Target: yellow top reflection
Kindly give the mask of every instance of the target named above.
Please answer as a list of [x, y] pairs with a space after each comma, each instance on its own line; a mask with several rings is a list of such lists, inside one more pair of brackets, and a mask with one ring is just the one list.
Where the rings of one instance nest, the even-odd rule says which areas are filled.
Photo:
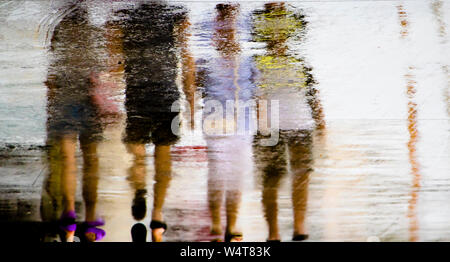
[[258, 42], [264, 42], [267, 44], [266, 49], [266, 53], [255, 57], [256, 66], [261, 73], [260, 80], [258, 84], [260, 88], [267, 89], [277, 89], [281, 87], [304, 88], [309, 84], [307, 70], [303, 65], [301, 60], [288, 53], [288, 49], [287, 40], [298, 38], [301, 34], [304, 28], [305, 23], [300, 15], [296, 15], [293, 11], [287, 10], [283, 3], [266, 4], [264, 10], [255, 12], [254, 23], [254, 40]]

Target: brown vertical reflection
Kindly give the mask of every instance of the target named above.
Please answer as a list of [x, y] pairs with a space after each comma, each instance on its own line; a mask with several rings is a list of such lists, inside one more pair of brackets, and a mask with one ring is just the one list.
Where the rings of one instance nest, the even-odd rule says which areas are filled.
[[443, 39], [446, 35], [447, 34], [446, 29], [446, 25], [443, 19], [442, 12], [443, 1], [439, 0], [431, 2], [431, 6], [432, 12], [437, 22], [438, 26], [439, 36]]
[[222, 57], [232, 60], [240, 51], [240, 47], [238, 42], [236, 38], [236, 17], [239, 11], [239, 5], [219, 4], [215, 7], [218, 13], [215, 20], [215, 30], [213, 38], [213, 42], [215, 46], [217, 51], [221, 54]]
[[419, 164], [417, 160], [417, 156], [416, 151], [418, 138], [417, 121], [417, 105], [414, 101], [416, 91], [415, 87], [416, 81], [414, 81], [412, 72], [414, 69], [413, 67], [409, 67], [409, 73], [404, 76], [407, 82], [408, 113], [408, 124], [409, 140], [407, 145], [409, 153], [409, 160], [411, 167], [411, 172], [413, 177], [411, 195], [408, 208], [408, 218], [410, 219], [409, 232], [410, 232], [409, 241], [418, 241], [418, 232], [419, 226], [417, 216], [417, 210], [416, 212], [418, 197], [418, 192], [420, 188], [420, 177], [421, 179]]
[[182, 84], [183, 92], [189, 105], [189, 112], [190, 116], [189, 120], [190, 124], [189, 127], [192, 131], [195, 127], [195, 122], [194, 118], [195, 110], [195, 102], [196, 80], [196, 70], [195, 61], [193, 56], [189, 49], [188, 42], [190, 35], [188, 29], [191, 24], [187, 18], [183, 18], [179, 25], [176, 29], [177, 41], [180, 45], [181, 58], [182, 66]]
[[[409, 140], [407, 145], [409, 154], [409, 160], [411, 167], [411, 173], [413, 177], [411, 193], [408, 209], [408, 213], [407, 215], [410, 221], [409, 230], [409, 241], [418, 241], [418, 231], [419, 227], [416, 208], [417, 208], [418, 194], [420, 187], [420, 170], [416, 152], [418, 138], [417, 121], [417, 105], [414, 101], [416, 91], [415, 86], [416, 82], [414, 79], [414, 67], [410, 66], [408, 69], [408, 73], [404, 76], [407, 83], [406, 88], [407, 86], [406, 92], [408, 100], [408, 116], [407, 120], [408, 126]], [[397, 8], [401, 29], [400, 34], [402, 38], [405, 38], [408, 34], [409, 23], [407, 19], [408, 18], [407, 14], [402, 5], [398, 5]]]
[[[441, 43], [444, 44], [446, 43], [447, 29], [444, 20], [442, 11], [443, 1], [439, 0], [438, 0], [431, 2], [431, 7], [433, 15], [437, 23], [438, 28], [439, 36], [441, 39]], [[447, 109], [447, 113], [450, 118], [450, 73], [448, 65], [442, 65], [441, 68], [444, 75], [447, 81], [447, 85], [444, 89], [444, 95], [443, 95]]]
[[403, 5], [398, 5], [397, 8], [398, 17], [400, 22], [401, 30], [400, 29], [400, 34], [402, 38], [406, 37], [408, 34], [409, 23], [407, 20], [407, 15], [404, 9]]
[[446, 110], [449, 117], [450, 117], [450, 71], [448, 66], [446, 65], [441, 67], [446, 77], [447, 81], [447, 85], [445, 89], [444, 90], [444, 98], [446, 103], [447, 109], [448, 110]]

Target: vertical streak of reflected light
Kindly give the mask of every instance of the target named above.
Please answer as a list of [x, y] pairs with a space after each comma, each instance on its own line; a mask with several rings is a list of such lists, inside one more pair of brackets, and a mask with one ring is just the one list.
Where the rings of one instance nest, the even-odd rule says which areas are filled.
[[[408, 115], [407, 122], [409, 137], [407, 145], [409, 154], [409, 160], [411, 168], [412, 180], [412, 186], [410, 198], [408, 206], [408, 211], [407, 216], [410, 222], [409, 227], [409, 241], [413, 242], [418, 241], [418, 235], [419, 225], [417, 217], [417, 212], [418, 192], [420, 189], [420, 182], [421, 178], [420, 171], [420, 166], [417, 160], [417, 155], [416, 153], [418, 137], [417, 122], [417, 104], [414, 102], [416, 90], [415, 86], [416, 82], [413, 74], [414, 66], [409, 66], [407, 74], [404, 75], [407, 83], [407, 88], [406, 92], [408, 101]], [[409, 23], [407, 19], [408, 18], [407, 14], [402, 5], [397, 5], [397, 11], [401, 28], [400, 35], [403, 39], [408, 35]]]
[[[410, 231], [409, 241], [418, 241], [418, 228], [419, 228], [416, 209], [417, 207], [418, 196], [418, 192], [420, 188], [420, 181], [421, 177], [420, 172], [420, 166], [417, 160], [417, 155], [416, 153], [418, 137], [417, 122], [417, 105], [414, 101], [416, 91], [415, 86], [416, 82], [413, 78], [412, 73], [407, 73], [405, 77], [407, 81], [408, 112], [408, 124], [409, 140], [408, 142], [409, 160], [411, 167], [411, 172], [413, 177], [411, 195], [408, 208], [408, 216], [410, 220], [409, 233]], [[409, 70], [414, 70], [414, 67], [409, 67]]]
[[408, 35], [408, 31], [409, 23], [407, 20], [407, 15], [402, 4], [397, 6], [397, 11], [401, 27], [400, 34], [402, 38], [404, 38]]

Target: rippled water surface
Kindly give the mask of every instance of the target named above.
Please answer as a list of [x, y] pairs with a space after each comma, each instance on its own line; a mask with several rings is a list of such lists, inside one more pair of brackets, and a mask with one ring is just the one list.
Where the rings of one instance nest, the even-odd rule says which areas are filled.
[[[3, 232], [24, 232], [32, 239], [43, 241], [80, 240], [115, 241], [196, 241], [233, 240], [255, 241], [304, 239], [307, 234], [307, 241], [450, 241], [450, 142], [450, 60], [449, 49], [450, 1], [303, 1], [280, 2], [246, 1], [221, 3], [217, 1], [49, 1], [0, 1], [0, 221]], [[270, 138], [276, 138], [274, 144], [263, 144]]]

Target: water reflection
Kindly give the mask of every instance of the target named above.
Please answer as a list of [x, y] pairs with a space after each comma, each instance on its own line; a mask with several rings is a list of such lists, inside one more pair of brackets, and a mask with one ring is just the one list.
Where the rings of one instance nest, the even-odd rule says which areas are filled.
[[[255, 61], [260, 74], [256, 81], [259, 88], [256, 95], [258, 99], [264, 99], [270, 101], [279, 100], [281, 116], [279, 122], [280, 131], [278, 144], [272, 147], [262, 146], [260, 142], [263, 136], [260, 132], [254, 139], [254, 156], [258, 171], [262, 176], [263, 189], [262, 200], [265, 216], [269, 230], [268, 241], [281, 241], [278, 224], [278, 213], [277, 198], [281, 179], [288, 173], [292, 173], [292, 202], [294, 218], [294, 227], [293, 240], [304, 240], [308, 238], [305, 226], [305, 218], [307, 205], [309, 177], [312, 171], [312, 155], [313, 129], [324, 129], [323, 114], [314, 89], [314, 79], [303, 61], [290, 52], [287, 41], [300, 41], [306, 24], [301, 14], [289, 10], [284, 3], [265, 4], [264, 10], [256, 11], [254, 24], [255, 40], [266, 43], [266, 53], [255, 57]], [[259, 107], [258, 114], [269, 115], [264, 107]], [[267, 111], [273, 110], [269, 104]]]
[[[416, 207], [417, 205], [420, 186], [421, 175], [420, 174], [420, 167], [417, 159], [417, 155], [416, 151], [418, 138], [417, 121], [417, 105], [414, 101], [416, 91], [415, 86], [416, 82], [413, 78], [412, 72], [405, 75], [407, 82], [408, 111], [408, 130], [410, 137], [409, 141], [408, 141], [409, 159], [411, 166], [411, 172], [413, 179], [411, 194], [411, 198], [409, 202], [408, 212], [408, 216], [410, 220], [410, 234], [409, 241], [418, 241], [418, 235], [419, 223], [418, 223]], [[412, 71], [415, 69], [411, 66], [408, 70]]]
[[[417, 105], [415, 101], [416, 90], [415, 85], [417, 84], [414, 78], [414, 73], [415, 68], [409, 65], [407, 74], [405, 74], [406, 83], [406, 93], [408, 100], [408, 115], [407, 119], [408, 126], [409, 140], [407, 145], [409, 153], [409, 160], [411, 167], [411, 173], [413, 178], [408, 209], [409, 229], [409, 241], [419, 241], [418, 233], [419, 229], [419, 224], [417, 216], [417, 208], [418, 196], [420, 188], [420, 182], [421, 178], [420, 171], [420, 166], [418, 161], [416, 152], [418, 139], [417, 118]], [[408, 16], [403, 6], [399, 5], [397, 8], [400, 21], [400, 25], [403, 30], [400, 32], [402, 39], [408, 35]]]
[[400, 34], [402, 38], [406, 37], [408, 34], [409, 23], [408, 23], [407, 19], [407, 15], [402, 4], [397, 6], [397, 11], [401, 27]]
[[[372, 234], [372, 239], [415, 241], [425, 239], [430, 227], [441, 230], [447, 215], [439, 208], [443, 220], [427, 224], [434, 216], [426, 213], [437, 205], [421, 205], [432, 194], [446, 200], [445, 166], [431, 170], [433, 156], [437, 155], [427, 141], [427, 136], [433, 135], [436, 141], [446, 134], [446, 125], [427, 128], [420, 117], [429, 112], [438, 118], [449, 114], [448, 82], [436, 107], [423, 102], [437, 97], [424, 97], [423, 83], [434, 82], [436, 72], [428, 72], [427, 66], [434, 63], [448, 81], [448, 68], [442, 59], [422, 61], [408, 52], [425, 47], [424, 42], [446, 45], [445, 2], [438, 0], [429, 3], [368, 3], [367, 7], [347, 3], [317, 5], [306, 3], [183, 3], [111, 1], [81, 2], [55, 12], [54, 18], [42, 19], [40, 30], [49, 27], [49, 66], [41, 64], [47, 74], [37, 85], [45, 81], [47, 94], [47, 141], [45, 161], [39, 161], [40, 149], [31, 149], [29, 155], [17, 157], [13, 149], [0, 149], [0, 168], [8, 173], [2, 179], [1, 219], [13, 228], [12, 220], [21, 218], [21, 233], [33, 227], [45, 233], [43, 241], [232, 241], [322, 240], [364, 240]], [[263, 143], [274, 122], [271, 114], [278, 110], [280, 114], [278, 144], [266, 147]], [[414, 12], [425, 6], [434, 16], [433, 33], [421, 36], [426, 27], [415, 22], [426, 11]], [[46, 175], [41, 192], [25, 185], [16, 192], [8, 185], [32, 177], [32, 186], [43, 181], [34, 169]], [[7, 35], [14, 31], [1, 24], [1, 37], [13, 46]], [[41, 213], [35, 208], [29, 192], [39, 194]], [[370, 117], [385, 117], [371, 109], [399, 118], [374, 120]], [[192, 133], [173, 133], [173, 127], [179, 127], [176, 119], [181, 120], [181, 129]], [[346, 15], [329, 18], [330, 9]], [[180, 102], [180, 112], [171, 110], [174, 102]], [[395, 62], [378, 67], [392, 56]], [[438, 90], [441, 79], [429, 86]], [[327, 122], [320, 97], [326, 103]], [[310, 6], [307, 13], [295, 6]], [[405, 52], [397, 52], [395, 43], [404, 48]], [[30, 1], [38, 8], [46, 3]], [[355, 24], [353, 17], [365, 17]], [[49, 18], [48, 9], [40, 12]], [[366, 76], [380, 81], [365, 81]], [[28, 105], [21, 100], [12, 104]], [[348, 116], [359, 119], [335, 119]], [[333, 48], [322, 43], [333, 42]], [[18, 193], [24, 200], [15, 200]], [[388, 14], [394, 10], [398, 17]]]
[[[208, 203], [211, 216], [211, 241], [242, 241], [242, 234], [236, 227], [241, 199], [243, 177], [250, 175], [251, 145], [251, 136], [246, 131], [239, 135], [237, 131], [245, 129], [247, 121], [239, 115], [242, 111], [245, 117], [244, 105], [251, 97], [254, 85], [249, 81], [250, 71], [249, 58], [242, 55], [237, 33], [237, 22], [239, 15], [239, 5], [219, 4], [215, 7], [216, 15], [213, 27], [212, 43], [217, 53], [216, 57], [207, 62], [208, 72], [204, 73], [204, 77], [202, 85], [204, 89], [204, 100], [206, 106], [210, 102], [217, 102], [217, 106], [211, 107], [205, 106], [204, 113], [204, 129], [207, 146], [208, 168]], [[224, 200], [226, 213], [225, 238], [222, 237], [221, 207]], [[220, 112], [217, 118], [210, 120], [212, 115], [223, 108], [225, 112]]]
[[[430, 3], [433, 15], [434, 18], [437, 24], [439, 33], [439, 36], [441, 40], [441, 44], [446, 44], [446, 40], [447, 32], [446, 25], [444, 21], [444, 17], [442, 9], [444, 3], [439, 0], [437, 0]], [[449, 66], [447, 65], [441, 65], [441, 69], [447, 81], [447, 85], [444, 89], [444, 95], [443, 93], [444, 102], [446, 103], [447, 107], [447, 115], [450, 116], [450, 77]]]
[[[87, 11], [81, 5], [62, 20], [55, 29], [51, 44], [52, 62], [49, 68], [48, 77], [46, 84], [48, 88], [48, 105], [47, 136], [49, 173], [43, 190], [44, 194], [41, 207], [44, 221], [57, 219], [58, 215], [63, 241], [73, 241], [76, 230], [81, 231], [79, 235], [83, 240], [94, 241], [104, 238], [105, 233], [100, 227], [105, 223], [96, 216], [98, 173], [98, 161], [97, 146], [102, 137], [102, 132], [106, 122], [106, 118], [115, 114], [116, 107], [107, 97], [108, 93], [102, 92], [105, 88], [100, 76], [109, 69], [105, 59], [105, 49], [92, 39], [103, 38], [103, 31], [93, 27], [87, 23]], [[83, 197], [85, 204], [85, 214], [84, 223], [80, 226], [76, 225], [75, 198], [77, 183], [77, 164], [76, 155], [78, 140], [81, 148], [83, 163]]]
[[433, 15], [438, 25], [439, 36], [444, 39], [442, 41], [443, 42], [445, 42], [444, 38], [447, 34], [446, 29], [446, 25], [444, 21], [443, 20], [443, 14], [442, 10], [443, 2], [439, 0], [438, 0], [430, 2], [430, 4], [432, 9]]
[[[312, 152], [313, 130], [324, 130], [323, 114], [310, 70], [299, 56], [288, 49], [289, 41], [300, 41], [306, 24], [301, 14], [293, 12], [283, 3], [266, 4], [263, 10], [254, 11], [252, 23], [254, 40], [265, 44], [265, 54], [253, 56], [242, 51], [237, 28], [240, 15], [240, 6], [236, 4], [218, 4], [215, 8], [216, 15], [212, 27], [211, 42], [216, 54], [212, 59], [200, 61], [199, 73], [188, 45], [189, 23], [186, 10], [178, 5], [153, 4], [140, 4], [137, 8], [123, 9], [114, 14], [120, 19], [107, 21], [103, 27], [93, 26], [86, 17], [86, 10], [81, 5], [64, 18], [56, 27], [51, 43], [53, 61], [48, 73], [48, 138], [50, 171], [46, 183], [45, 198], [50, 197], [53, 209], [53, 219], [58, 219], [66, 241], [73, 241], [77, 229], [75, 201], [76, 183], [76, 147], [79, 140], [83, 161], [83, 195], [85, 210], [85, 223], [79, 236], [88, 241], [100, 240], [106, 234], [100, 227], [104, 223], [96, 214], [97, 187], [99, 174], [97, 147], [105, 126], [119, 122], [121, 113], [110, 91], [120, 89], [113, 84], [122, 82], [125, 95], [126, 124], [123, 141], [132, 159], [127, 178], [134, 193], [131, 205], [131, 213], [136, 222], [131, 228], [132, 241], [146, 241], [147, 229], [142, 222], [147, 216], [147, 167], [148, 144], [154, 144], [154, 183], [150, 225], [152, 241], [159, 242], [168, 228], [163, 215], [163, 207], [172, 176], [171, 147], [179, 141], [179, 136], [173, 132], [173, 121], [180, 113], [171, 111], [172, 105], [184, 96], [188, 104], [187, 110], [193, 120], [196, 85], [202, 86], [204, 107], [203, 114], [204, 137], [207, 145], [208, 177], [207, 198], [211, 220], [209, 241], [240, 241], [244, 238], [238, 225], [243, 179], [253, 173], [252, 161], [256, 162], [257, 172], [263, 179], [262, 203], [269, 231], [268, 240], [279, 240], [277, 201], [280, 180], [288, 173], [292, 173], [292, 199], [294, 214], [294, 240], [304, 240], [308, 237], [304, 225], [307, 202], [309, 176], [312, 170]], [[272, 100], [280, 101], [281, 109], [279, 142], [274, 146], [268, 147], [260, 143], [265, 137], [264, 131], [253, 136], [254, 128], [252, 118], [256, 113], [258, 120], [255, 124], [263, 130], [271, 122]], [[209, 118], [220, 108], [227, 109], [216, 119]], [[222, 225], [222, 205], [225, 201], [226, 224]], [[63, 197], [61, 206], [53, 204], [59, 193]], [[208, 107], [208, 102], [219, 103], [219, 107]], [[269, 101], [268, 106], [260, 106], [259, 101]], [[189, 127], [193, 130], [195, 121], [190, 121]], [[257, 99], [257, 107], [250, 101]]]
[[[172, 131], [172, 120], [177, 116], [178, 112], [171, 112], [172, 104], [179, 99], [180, 95], [176, 81], [179, 60], [177, 56], [178, 48], [185, 45], [184, 31], [187, 27], [186, 11], [180, 7], [161, 4], [141, 4], [138, 9], [121, 11], [127, 17], [120, 22], [124, 35], [124, 42], [126, 90], [126, 100], [127, 122], [124, 140], [128, 150], [134, 157], [133, 164], [129, 171], [129, 178], [135, 191], [132, 210], [135, 220], [142, 220], [146, 214], [146, 185], [145, 181], [146, 173], [146, 144], [151, 143], [155, 144], [154, 155], [155, 183], [153, 187], [153, 204], [150, 227], [152, 231], [152, 241], [157, 242], [163, 241], [163, 235], [167, 227], [163, 215], [163, 207], [165, 198], [172, 176], [171, 146], [179, 139]], [[191, 82], [188, 76], [184, 78], [185, 82]], [[183, 61], [188, 61], [187, 57], [183, 57]], [[181, 54], [186, 56], [186, 51]]]

